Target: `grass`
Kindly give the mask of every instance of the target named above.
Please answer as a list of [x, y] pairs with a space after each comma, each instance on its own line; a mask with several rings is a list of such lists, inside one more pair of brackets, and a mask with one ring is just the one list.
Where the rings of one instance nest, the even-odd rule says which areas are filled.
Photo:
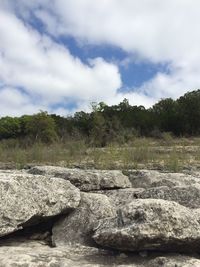
[[16, 168], [22, 168], [29, 164], [42, 164], [55, 165], [69, 167], [94, 168], [101, 169], [138, 169], [145, 168], [166, 170], [176, 172], [181, 171], [183, 168], [200, 167], [200, 138], [173, 138], [167, 135], [164, 139], [141, 138], [135, 138], [132, 142], [122, 146], [115, 144], [111, 144], [104, 148], [89, 147], [83, 140], [79, 141], [72, 140], [67, 142], [57, 143], [49, 145], [40, 144], [40, 143], [25, 147], [20, 145], [16, 140], [9, 140], [0, 142], [0, 163], [7, 164]]

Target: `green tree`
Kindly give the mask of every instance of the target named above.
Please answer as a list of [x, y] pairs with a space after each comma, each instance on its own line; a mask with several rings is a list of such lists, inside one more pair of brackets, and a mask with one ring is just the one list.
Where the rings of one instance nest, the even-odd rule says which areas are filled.
[[198, 91], [193, 91], [185, 94], [185, 95], [181, 97], [177, 100], [179, 112], [179, 119], [180, 127], [179, 127], [182, 134], [195, 135], [196, 135], [200, 134], [200, 90], [196, 90]]
[[93, 145], [102, 147], [106, 145], [106, 123], [105, 118], [104, 118], [102, 113], [98, 111], [92, 113], [92, 125], [90, 133], [90, 135], [92, 142]]
[[45, 143], [49, 143], [54, 141], [57, 139], [56, 126], [54, 121], [53, 118], [50, 117], [47, 112], [42, 111], [37, 114], [31, 116], [29, 120], [27, 122], [25, 127], [26, 129], [26, 133], [35, 141], [40, 141]]
[[179, 134], [179, 128], [178, 111], [178, 107], [177, 102], [170, 98], [166, 98], [161, 100], [153, 106], [152, 111], [155, 116], [155, 120], [156, 124], [155, 127], [161, 131], [168, 132], [172, 132], [175, 134]]
[[15, 118], [9, 117], [8, 116], [0, 119], [0, 139], [15, 138], [17, 138], [20, 134], [21, 133], [20, 120], [19, 118]]

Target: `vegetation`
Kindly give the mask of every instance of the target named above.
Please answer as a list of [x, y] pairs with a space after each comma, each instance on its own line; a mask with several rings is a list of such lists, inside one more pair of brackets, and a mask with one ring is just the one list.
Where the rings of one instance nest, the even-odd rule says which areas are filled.
[[154, 169], [169, 170], [175, 172], [193, 167], [200, 168], [200, 138], [171, 138], [161, 139], [136, 137], [133, 141], [121, 146], [114, 144], [109, 145], [103, 148], [92, 147], [83, 140], [68, 140], [65, 142], [55, 142], [50, 144], [38, 143], [24, 147], [18, 140], [12, 139], [4, 140], [0, 142], [0, 167], [22, 168], [30, 164], [55, 165], [70, 167], [72, 167], [106, 169], [129, 169], [133, 168], [140, 169], [146, 169], [144, 168]]
[[104, 168], [133, 168], [148, 167], [169, 169], [175, 171], [193, 163], [198, 164], [200, 160], [199, 142], [200, 126], [200, 90], [187, 93], [176, 100], [169, 98], [161, 100], [151, 108], [146, 109], [142, 106], [131, 106], [126, 98], [119, 105], [108, 106], [104, 103], [92, 103], [92, 112], [88, 113], [82, 111], [74, 114], [74, 116], [64, 117], [42, 111], [37, 114], [31, 115], [25, 115], [21, 117], [4, 117], [0, 118], [0, 162], [9, 162], [21, 167], [28, 163], [59, 164], [59, 165], [70, 166], [82, 165], [87, 167]]

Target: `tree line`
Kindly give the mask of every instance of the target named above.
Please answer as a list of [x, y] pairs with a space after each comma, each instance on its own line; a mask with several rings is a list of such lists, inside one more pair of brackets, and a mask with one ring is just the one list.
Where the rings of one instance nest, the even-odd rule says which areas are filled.
[[72, 116], [64, 117], [54, 114], [49, 114], [43, 111], [33, 115], [26, 115], [19, 117], [10, 117], [8, 116], [0, 118], [0, 140], [7, 139], [16, 139], [23, 140], [27, 145], [37, 142], [52, 143], [50, 142], [70, 140], [70, 138], [77, 139], [83, 139], [90, 144], [103, 147], [112, 142], [125, 143], [129, 141], [134, 136], [143, 136], [160, 138], [163, 132], [169, 132], [175, 136], [196, 136], [200, 134], [200, 90], [196, 90], [185, 94], [176, 100], [170, 98], [162, 99], [152, 107], [147, 109], [143, 106], [131, 106], [126, 98], [117, 105], [109, 106], [102, 102], [98, 103], [92, 103], [92, 112], [77, 112]]

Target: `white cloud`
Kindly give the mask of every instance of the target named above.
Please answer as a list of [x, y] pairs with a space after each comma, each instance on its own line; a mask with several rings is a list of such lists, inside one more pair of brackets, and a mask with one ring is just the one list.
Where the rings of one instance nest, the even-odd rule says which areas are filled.
[[51, 105], [59, 102], [63, 102], [67, 99], [71, 98], [77, 101], [91, 101], [105, 99], [112, 97], [121, 85], [121, 78], [117, 66], [107, 62], [101, 58], [97, 58], [89, 61], [87, 65], [82, 63], [78, 58], [72, 56], [65, 47], [54, 42], [50, 38], [35, 31], [31, 28], [26, 26], [15, 16], [5, 11], [0, 13], [0, 81], [12, 88], [22, 87], [32, 99], [37, 98], [39, 101], [38, 105], [47, 107], [49, 110]]
[[[139, 1], [135, 0], [104, 0], [100, 1], [86, 0], [58, 0], [49, 2], [48, 9], [44, 6], [44, 10], [39, 9], [35, 13], [44, 21], [53, 35], [68, 34], [81, 38], [93, 43], [107, 43], [119, 46], [130, 52], [138, 52], [140, 55], [155, 61], [167, 60], [181, 57], [192, 44], [194, 49], [198, 50], [198, 43], [193, 42], [200, 39], [199, 35], [198, 22], [200, 21], [199, 12], [200, 4], [198, 0], [183, 0], [170, 0], [166, 1], [152, 0], [143, 0]], [[49, 16], [48, 10], [51, 5], [51, 11], [55, 16]]]
[[31, 114], [36, 113], [40, 110], [46, 110], [47, 107], [41, 105], [33, 104], [30, 98], [25, 94], [14, 88], [8, 87], [4, 87], [4, 88], [0, 90], [0, 100], [1, 110], [0, 115], [3, 116], [8, 116], [6, 115], [15, 116], [19, 116], [23, 114]]
[[[99, 1], [89, 0], [32, 0], [28, 1], [24, 0], [2, 0], [0, 6], [2, 11], [0, 15], [0, 80], [12, 87], [23, 86], [31, 97], [40, 97], [40, 104], [50, 109], [50, 105], [68, 98], [75, 99], [81, 108], [87, 106], [89, 101], [105, 101], [112, 104], [116, 103], [125, 97], [130, 99], [130, 103], [149, 106], [161, 97], [177, 97], [189, 90], [198, 89], [200, 82], [200, 55], [199, 50], [200, 36], [199, 32], [200, 16], [200, 0], [170, 0], [166, 1], [154, 0], [103, 0]], [[53, 36], [68, 35], [75, 37], [82, 45], [93, 44], [107, 44], [119, 47], [128, 52], [131, 58], [135, 55], [140, 59], [155, 63], [170, 63], [170, 73], [159, 73], [149, 81], [145, 83], [133, 93], [117, 93], [117, 89], [121, 86], [120, 74], [116, 65], [107, 62], [101, 58], [95, 59], [86, 65], [69, 53], [68, 49], [54, 42], [50, 38], [35, 31], [16, 18], [15, 13], [19, 14], [26, 20], [32, 20], [32, 13], [46, 25], [46, 31]], [[63, 113], [64, 109], [58, 109]]]
[[191, 90], [199, 88], [200, 80], [200, 67], [199, 63], [200, 59], [199, 47], [200, 39], [199, 29], [200, 19], [200, 2], [197, 0], [170, 0], [166, 1], [154, 0], [143, 0], [139, 1], [135, 0], [103, 0], [99, 1], [87, 0], [56, 0], [52, 6], [52, 12], [56, 15], [47, 20], [44, 14], [38, 12], [38, 16], [46, 23], [48, 31], [57, 36], [62, 35], [71, 35], [82, 40], [82, 41], [97, 44], [109, 44], [118, 46], [131, 54], [136, 54], [139, 58], [155, 63], [160, 63], [167, 62], [171, 64], [171, 72], [167, 75], [161, 73], [157, 75], [150, 81], [146, 83], [139, 89], [142, 95], [143, 91], [150, 96], [158, 98], [168, 96], [178, 97], [187, 90]]

